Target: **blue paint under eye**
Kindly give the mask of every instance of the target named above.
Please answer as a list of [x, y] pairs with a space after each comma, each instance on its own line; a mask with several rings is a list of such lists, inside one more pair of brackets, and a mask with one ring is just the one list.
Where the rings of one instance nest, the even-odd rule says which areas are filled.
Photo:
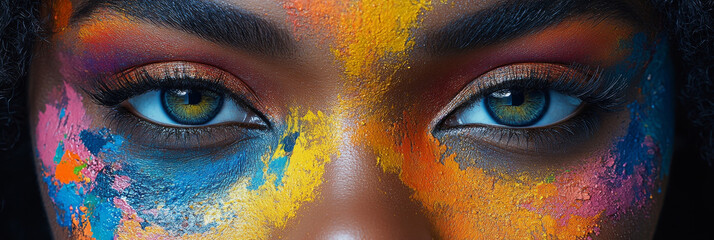
[[282, 186], [282, 179], [285, 174], [285, 170], [289, 164], [290, 156], [293, 150], [297, 140], [301, 133], [297, 132], [293, 132], [283, 138], [280, 142], [282, 146], [282, 150], [287, 154], [284, 156], [276, 157], [271, 159], [268, 164], [268, 167], [265, 173], [260, 170], [256, 171], [251, 177], [250, 185], [246, 188], [249, 190], [256, 190], [266, 183], [267, 180], [265, 174], [271, 174], [276, 176], [276, 180], [272, 183], [275, 187]]
[[295, 132], [287, 136], [281, 140], [281, 144], [283, 144], [284, 151], [287, 152], [292, 152], [297, 139], [299, 137], [300, 133], [299, 132]]

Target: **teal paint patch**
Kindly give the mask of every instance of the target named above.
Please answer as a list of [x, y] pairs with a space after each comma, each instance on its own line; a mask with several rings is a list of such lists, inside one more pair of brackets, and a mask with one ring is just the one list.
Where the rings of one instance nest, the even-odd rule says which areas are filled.
[[288, 164], [289, 158], [286, 156], [282, 157], [280, 157], [271, 161], [267, 172], [269, 174], [275, 174], [277, 178], [273, 185], [276, 187], [281, 186], [283, 185], [282, 180], [286, 168]]
[[57, 148], [55, 152], [55, 157], [54, 155], [53, 161], [55, 164], [59, 164], [61, 161], [62, 156], [63, 158], [64, 152], [64, 142], [62, 141], [60, 141]]
[[266, 180], [264, 175], [263, 171], [259, 170], [260, 171], [256, 171], [251, 178], [250, 185], [246, 188], [249, 190], [256, 190], [265, 183]]

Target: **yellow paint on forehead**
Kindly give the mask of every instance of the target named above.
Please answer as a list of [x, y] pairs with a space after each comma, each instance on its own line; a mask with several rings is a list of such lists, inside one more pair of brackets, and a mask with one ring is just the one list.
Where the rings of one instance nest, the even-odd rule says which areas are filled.
[[419, 26], [419, 15], [430, 8], [431, 0], [416, 0], [412, 1], [398, 0], [363, 0], [352, 4], [345, 14], [341, 15], [337, 36], [337, 42], [333, 52], [336, 57], [344, 63], [345, 74], [350, 77], [373, 77], [374, 68], [378, 61], [387, 56], [397, 61], [397, 65], [403, 65], [404, 54], [414, 46], [414, 41], [410, 40], [411, 31]]
[[[262, 171], [266, 174], [266, 182], [255, 190], [249, 190], [250, 178], [243, 178], [231, 187], [226, 197], [215, 199], [192, 206], [197, 216], [203, 216], [203, 226], [216, 225], [206, 232], [180, 236], [179, 239], [263, 239], [267, 238], [273, 229], [284, 227], [287, 221], [294, 216], [301, 205], [314, 200], [319, 196], [318, 188], [322, 182], [326, 164], [339, 155], [337, 138], [340, 127], [338, 122], [321, 112], [308, 111], [301, 115], [298, 110], [293, 109], [286, 122], [287, 128], [284, 133], [284, 137], [296, 132], [300, 134], [289, 157], [289, 163], [285, 170], [281, 185], [274, 184], [278, 176], [267, 171], [269, 160], [286, 155], [281, 146], [277, 146], [278, 151], [272, 151], [263, 156], [264, 167]], [[138, 221], [123, 221], [118, 233], [121, 239], [134, 239], [146, 237], [154, 237], [171, 235], [156, 225], [142, 229]]]
[[381, 98], [395, 79], [391, 77], [395, 71], [407, 65], [406, 56], [416, 43], [410, 38], [414, 30], [420, 26], [420, 16], [425, 12], [431, 9], [432, 0], [372, 0], [350, 1], [294, 0], [288, 0], [284, 5], [291, 15], [299, 38], [304, 35], [319, 36], [331, 43], [330, 49], [337, 61], [341, 64], [345, 77], [344, 82], [346, 87], [340, 104], [342, 108], [354, 108], [360, 106], [370, 106]]

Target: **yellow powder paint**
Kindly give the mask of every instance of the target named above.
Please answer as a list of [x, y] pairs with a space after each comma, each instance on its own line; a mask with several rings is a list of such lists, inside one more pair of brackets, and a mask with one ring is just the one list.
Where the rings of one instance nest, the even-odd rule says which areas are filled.
[[[354, 126], [352, 144], [366, 144], [376, 153], [378, 163], [385, 172], [397, 174], [406, 185], [415, 190], [413, 198], [421, 202], [432, 220], [439, 235], [447, 239], [521, 239], [544, 238], [575, 239], [589, 235], [596, 226], [600, 213], [586, 217], [570, 215], [551, 215], [541, 209], [547, 208], [549, 198], [557, 198], [559, 194], [554, 185], [543, 179], [535, 179], [525, 175], [514, 177], [490, 173], [478, 168], [461, 169], [454, 156], [444, 156], [446, 149], [428, 132], [417, 130], [422, 128], [407, 125], [409, 116], [405, 116], [406, 121], [401, 123], [385, 123], [384, 112], [374, 111], [387, 92], [398, 80], [393, 77], [395, 72], [408, 66], [407, 55], [414, 45], [409, 36], [420, 24], [419, 15], [431, 9], [431, 1], [365, 0], [326, 4], [318, 4], [319, 1], [290, 1], [291, 11], [300, 20], [312, 24], [313, 32], [322, 32], [332, 41], [331, 50], [338, 62], [343, 63], [345, 88], [339, 106], [339, 112], [359, 112], [361, 124]], [[339, 16], [335, 26], [334, 16]], [[296, 24], [298, 30], [304, 26]]]
[[398, 68], [405, 64], [403, 59], [408, 50], [413, 47], [414, 41], [409, 40], [411, 31], [419, 26], [419, 17], [422, 12], [430, 9], [431, 0], [423, 0], [406, 1], [402, 0], [364, 0], [356, 2], [352, 2], [352, 6], [340, 17], [336, 45], [333, 51], [338, 60], [344, 62], [344, 72], [349, 77], [358, 77], [368, 80], [377, 80], [376, 76], [374, 69], [375, 65], [385, 56], [395, 59], [398, 63], [391, 63], [392, 68]]
[[[340, 142], [337, 138], [341, 127], [338, 122], [321, 112], [308, 111], [300, 115], [299, 110], [293, 109], [290, 116], [286, 120], [287, 128], [284, 133], [284, 137], [296, 132], [300, 134], [290, 155], [289, 162], [282, 178], [282, 184], [276, 187], [273, 183], [278, 176], [268, 173], [268, 159], [287, 155], [285, 151], [279, 150], [265, 154], [263, 158], [265, 165], [263, 170], [266, 174], [267, 181], [256, 190], [249, 190], [250, 181], [249, 177], [241, 179], [231, 187], [227, 197], [197, 204], [193, 207], [197, 215], [204, 216], [203, 225], [217, 225], [207, 232], [187, 235], [180, 237], [186, 239], [264, 239], [268, 237], [272, 229], [284, 227], [289, 218], [294, 217], [298, 208], [304, 203], [315, 200], [318, 196], [318, 188], [322, 182], [325, 166], [332, 159], [339, 156], [338, 146]], [[150, 228], [142, 229], [139, 223], [134, 220], [123, 221], [117, 233], [121, 239], [134, 239], [142, 237], [168, 235], [169, 233], [159, 227], [154, 226]], [[282, 149], [281, 145], [276, 149]]]
[[343, 95], [351, 99], [360, 98], [360, 101], [342, 100], [340, 106], [344, 109], [353, 109], [360, 106], [363, 111], [381, 99], [395, 79], [391, 77], [396, 70], [407, 65], [406, 56], [416, 43], [410, 39], [411, 31], [419, 27], [421, 14], [431, 9], [431, 0], [414, 0], [410, 1], [398, 0], [327, 1], [315, 0], [289, 0], [283, 5], [293, 17], [292, 22], [296, 28], [298, 38], [307, 30], [312, 36], [319, 34], [331, 40], [331, 50], [337, 61], [342, 64], [345, 76], [346, 87]]

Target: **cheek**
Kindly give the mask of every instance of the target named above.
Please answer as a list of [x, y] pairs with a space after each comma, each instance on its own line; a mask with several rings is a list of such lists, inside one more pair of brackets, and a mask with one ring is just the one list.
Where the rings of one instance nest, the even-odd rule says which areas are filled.
[[340, 129], [331, 118], [321, 113], [299, 113], [296, 109], [287, 120], [288, 124], [278, 143], [252, 144], [227, 157], [185, 160], [165, 152], [137, 150], [129, 140], [100, 125], [101, 121], [93, 120], [85, 109], [81, 95], [67, 84], [53, 93], [52, 99], [38, 115], [35, 138], [37, 157], [41, 165], [41, 175], [54, 208], [57, 224], [68, 230], [72, 238], [123, 239], [154, 238], [169, 236], [190, 238], [247, 237], [261, 239], [267, 237], [271, 228], [283, 227], [288, 218], [293, 217], [300, 205], [316, 198], [316, 190], [321, 183], [325, 164], [338, 155], [334, 129]]
[[[658, 178], [663, 156], [652, 138], [642, 134], [641, 128], [633, 127], [637, 130], [632, 130], [625, 136], [617, 139], [610, 149], [605, 149], [589, 158], [572, 160], [578, 162], [565, 169], [555, 170], [549, 176], [536, 176], [529, 174], [500, 174], [490, 170], [475, 167], [463, 168], [455, 161], [457, 154], [446, 155], [446, 148], [428, 134], [407, 134], [401, 139], [391, 141], [403, 143], [397, 146], [390, 145], [388, 136], [378, 136], [370, 140], [380, 156], [380, 164], [387, 171], [398, 173], [403, 183], [415, 190], [413, 198], [423, 204], [441, 235], [449, 239], [465, 239], [494, 238], [517, 239], [534, 237], [568, 239], [599, 234], [602, 221], [617, 221], [629, 213], [648, 214], [653, 208], [653, 195], [657, 194], [661, 183]], [[503, 161], [498, 159], [472, 159], [476, 161]]]

